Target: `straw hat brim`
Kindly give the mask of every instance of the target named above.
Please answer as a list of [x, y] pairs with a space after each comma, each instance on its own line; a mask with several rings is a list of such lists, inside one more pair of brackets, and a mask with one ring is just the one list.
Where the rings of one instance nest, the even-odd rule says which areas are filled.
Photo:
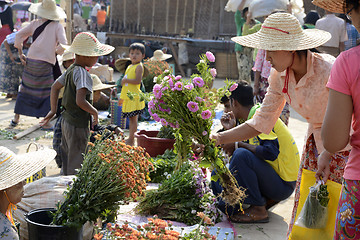
[[154, 56], [150, 58], [152, 61], [163, 61], [168, 59], [172, 57], [172, 55], [170, 54], [164, 54], [159, 58]]
[[[119, 72], [124, 74], [126, 70], [126, 67], [131, 64], [131, 62], [130, 58], [120, 58], [122, 59], [117, 59], [115, 62], [115, 67]], [[150, 73], [148, 69], [143, 65], [144, 70], [143, 77], [143, 78], [149, 75]]]
[[335, 13], [345, 13], [344, 10], [345, 1], [343, 0], [313, 0], [312, 2], [313, 4], [322, 8], [328, 11]]
[[102, 56], [110, 54], [115, 48], [111, 46], [106, 44], [101, 44], [100, 41], [94, 49], [88, 48], [90, 47], [85, 44], [77, 45], [72, 44], [71, 46], [60, 44], [64, 49], [69, 51], [78, 55], [85, 56], [91, 56], [95, 57], [98, 56]]
[[93, 86], [93, 91], [97, 91], [106, 89], [111, 88], [116, 86], [117, 85], [104, 84], [100, 84], [102, 85]]
[[17, 155], [13, 155], [14, 159], [8, 160], [9, 162], [5, 162], [0, 165], [0, 173], [1, 171], [0, 180], [0, 190], [3, 190], [13, 186], [21, 182], [27, 178], [31, 176], [42, 169], [55, 158], [56, 154], [55, 150], [49, 149], [43, 149], [45, 150], [40, 150], [23, 154]]
[[331, 38], [331, 34], [325, 31], [316, 29], [306, 29], [300, 34], [292, 34], [277, 36], [265, 35], [261, 30], [256, 33], [244, 36], [240, 36], [231, 38], [231, 40], [241, 45], [248, 47], [267, 50], [272, 51], [292, 51], [310, 49], [320, 46], [325, 43]]
[[57, 6], [55, 11], [50, 11], [49, 9], [45, 9], [42, 7], [42, 3], [34, 3], [29, 7], [28, 11], [36, 15], [46, 19], [57, 21], [63, 19], [65, 19], [67, 16], [65, 12], [61, 7]]

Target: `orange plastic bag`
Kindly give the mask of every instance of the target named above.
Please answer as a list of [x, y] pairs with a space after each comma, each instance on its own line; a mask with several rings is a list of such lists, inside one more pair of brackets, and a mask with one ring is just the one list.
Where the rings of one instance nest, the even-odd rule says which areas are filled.
[[[329, 194], [330, 199], [328, 205], [328, 219], [325, 228], [319, 229], [311, 229], [302, 227], [295, 225], [293, 226], [292, 231], [289, 237], [289, 240], [320, 240], [331, 240], [333, 239], [335, 224], [336, 213], [339, 199], [341, 191], [341, 184], [328, 180], [326, 183]], [[300, 197], [296, 217], [295, 219], [297, 219], [303, 207], [309, 192], [310, 187], [314, 185], [316, 181], [315, 172], [303, 169], [301, 182], [300, 187]]]

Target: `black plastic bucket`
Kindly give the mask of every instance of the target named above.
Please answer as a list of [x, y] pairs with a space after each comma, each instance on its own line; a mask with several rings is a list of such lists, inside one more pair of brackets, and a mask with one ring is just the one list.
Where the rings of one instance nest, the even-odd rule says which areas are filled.
[[63, 239], [70, 240], [82, 240], [83, 238], [82, 228], [80, 229], [72, 228], [56, 225], [49, 225], [52, 221], [52, 216], [51, 212], [55, 212], [55, 209], [51, 208], [43, 208], [37, 209], [31, 211], [25, 215], [25, 219], [28, 224], [28, 234], [29, 240], [65, 240]]

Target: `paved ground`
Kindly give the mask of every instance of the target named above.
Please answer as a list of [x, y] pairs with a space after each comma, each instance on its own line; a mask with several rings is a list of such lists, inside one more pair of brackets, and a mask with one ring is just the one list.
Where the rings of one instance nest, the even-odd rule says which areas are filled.
[[[21, 153], [25, 152], [29, 142], [34, 141], [47, 146], [51, 146], [52, 138], [51, 134], [41, 130], [38, 130], [18, 140], [11, 140], [5, 139], [6, 134], [10, 131], [17, 133], [30, 127], [38, 123], [39, 119], [28, 117], [22, 117], [19, 125], [13, 129], [9, 129], [9, 123], [13, 116], [13, 112], [15, 101], [7, 100], [4, 96], [0, 96], [0, 129], [2, 130], [0, 136], [0, 145], [7, 147], [16, 153]], [[293, 197], [290, 197], [289, 199], [278, 204], [270, 210], [270, 222], [265, 224], [250, 224], [246, 225], [242, 224], [234, 224], [238, 235], [241, 235], [242, 239], [249, 239], [253, 240], [270, 239], [276, 240], [285, 239], [289, 221], [290, 220], [293, 203]], [[305, 120], [298, 115], [295, 111], [291, 110], [291, 115], [289, 123], [289, 128], [294, 137], [300, 152], [302, 152], [304, 138], [307, 128], [307, 124]], [[54, 160], [47, 168], [47, 175], [55, 175], [59, 174], [59, 170], [56, 165]], [[214, 87], [218, 87], [223, 86], [223, 80], [218, 79], [214, 83]], [[113, 78], [116, 79], [117, 75]]]

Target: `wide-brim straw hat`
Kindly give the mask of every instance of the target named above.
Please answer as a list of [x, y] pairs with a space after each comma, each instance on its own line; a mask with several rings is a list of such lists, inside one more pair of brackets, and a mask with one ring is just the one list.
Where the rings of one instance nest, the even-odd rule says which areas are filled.
[[21, 182], [27, 178], [31, 176], [45, 167], [49, 163], [53, 160], [56, 155], [55, 151], [51, 149], [45, 149], [27, 153], [17, 155], [13, 152], [4, 146], [0, 146], [0, 190], [3, 190], [13, 186]]
[[313, 4], [322, 8], [330, 12], [337, 13], [345, 13], [344, 11], [345, 1], [343, 0], [313, 0], [312, 2]]
[[161, 50], [156, 50], [153, 55], [153, 57], [151, 57], [151, 60], [156, 61], [163, 61], [168, 59], [172, 57], [172, 55], [170, 54], [166, 54]]
[[[131, 65], [131, 61], [130, 58], [120, 58], [115, 61], [115, 67], [119, 72], [124, 74], [126, 70], [127, 66]], [[144, 70], [143, 77], [145, 77], [149, 75], [149, 71], [146, 66], [143, 65]]]
[[[58, 61], [64, 62], [66, 61], [73, 60], [75, 59], [75, 55], [74, 53], [67, 50], [65, 50], [63, 54], [59, 56], [58, 57]], [[66, 47], [68, 48], [71, 46]]]
[[111, 46], [106, 44], [102, 44], [95, 36], [95, 35], [89, 32], [81, 32], [76, 35], [70, 47], [66, 45], [61, 44], [61, 46], [65, 49], [78, 55], [85, 56], [101, 56], [110, 54], [115, 48]]
[[282, 50], [287, 51], [292, 51], [310, 49], [318, 47], [325, 43], [331, 38], [331, 34], [325, 31], [316, 29], [309, 29], [303, 30], [297, 18], [289, 13], [275, 13], [268, 16], [265, 20], [260, 30], [256, 33], [244, 36], [233, 37], [231, 40], [241, 45], [254, 48], [274, 51], [278, 51]]
[[93, 91], [97, 91], [106, 89], [111, 88], [116, 86], [117, 85], [103, 84], [98, 76], [94, 74], [90, 74], [93, 81], [93, 88], [92, 86]]
[[60, 7], [56, 6], [56, 4], [54, 0], [44, 0], [40, 3], [35, 3], [30, 6], [28, 10], [30, 12], [36, 15], [46, 19], [58, 21], [59, 20], [64, 19], [67, 17], [65, 11]]

